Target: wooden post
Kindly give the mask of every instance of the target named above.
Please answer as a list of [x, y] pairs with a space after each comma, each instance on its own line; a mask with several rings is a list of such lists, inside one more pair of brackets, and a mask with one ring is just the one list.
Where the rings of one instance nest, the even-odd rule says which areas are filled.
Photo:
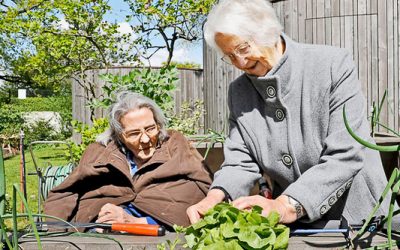
[[5, 210], [5, 206], [6, 196], [5, 198], [6, 190], [5, 171], [4, 166], [3, 154], [3, 150], [1, 149], [0, 149], [0, 216], [2, 216], [4, 214]]
[[[26, 170], [25, 166], [24, 149], [24, 133], [22, 129], [20, 131], [20, 187], [24, 197], [26, 199], [27, 196], [26, 191]], [[25, 210], [23, 202], [21, 200], [21, 212], [24, 212]]]

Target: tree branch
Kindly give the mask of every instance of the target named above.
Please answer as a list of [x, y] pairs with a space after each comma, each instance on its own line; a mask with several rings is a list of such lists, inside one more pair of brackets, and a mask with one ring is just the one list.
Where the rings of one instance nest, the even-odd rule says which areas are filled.
[[78, 34], [80, 33], [75, 34], [71, 33], [65, 33], [57, 32], [50, 30], [45, 30], [44, 33], [49, 33], [54, 35], [63, 36], [79, 37], [87, 39], [93, 45], [94, 45], [102, 58], [103, 62], [107, 68], [108, 62], [101, 48], [98, 44], [93, 38], [94, 37], [89, 35], [83, 34]]
[[31, 81], [27, 81], [21, 77], [17, 76], [5, 75], [0, 75], [0, 80], [7, 81], [5, 82], [16, 83], [27, 84]]
[[[43, 1], [38, 3], [34, 5], [33, 5], [28, 8], [24, 8], [17, 11], [18, 14], [23, 14], [27, 12], [35, 9], [39, 7], [41, 6], [39, 5], [41, 5], [46, 1]], [[7, 9], [11, 8], [10, 7], [10, 6], [5, 4], [4, 1], [5, 0], [1, 0], [3, 1], [0, 1], [0, 6], [2, 6], [6, 8]], [[7, 11], [5, 10], [1, 10], [0, 13], [7, 13]], [[17, 5], [19, 4], [15, 1], [12, 1]]]

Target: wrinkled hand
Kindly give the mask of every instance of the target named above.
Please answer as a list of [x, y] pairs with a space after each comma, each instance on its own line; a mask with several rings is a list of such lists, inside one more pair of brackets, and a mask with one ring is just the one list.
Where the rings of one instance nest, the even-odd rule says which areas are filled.
[[186, 212], [191, 224], [193, 224], [197, 222], [203, 217], [206, 212], [220, 202], [224, 200], [225, 195], [222, 190], [217, 189], [213, 189], [211, 190], [210, 190], [205, 198], [196, 204], [193, 205], [188, 208]]
[[275, 199], [266, 199], [265, 197], [258, 195], [241, 197], [233, 201], [232, 205], [239, 209], [250, 209], [254, 206], [257, 205], [263, 208], [262, 213], [263, 216], [268, 216], [271, 211], [277, 211], [280, 215], [280, 223], [288, 224], [296, 221], [296, 212], [294, 207], [288, 202], [288, 198], [286, 195], [282, 195]]
[[118, 206], [108, 203], [107, 202], [101, 209], [98, 215], [98, 220], [97, 218], [96, 223], [137, 223], [137, 218], [125, 212], [124, 209]]

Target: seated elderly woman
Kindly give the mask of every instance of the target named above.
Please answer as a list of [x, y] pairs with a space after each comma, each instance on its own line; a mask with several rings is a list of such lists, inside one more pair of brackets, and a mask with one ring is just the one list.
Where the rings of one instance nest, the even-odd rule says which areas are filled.
[[51, 190], [44, 206], [45, 214], [56, 216], [66, 220], [75, 222], [128, 223], [159, 224], [170, 226], [174, 224], [186, 226], [190, 224], [185, 212], [187, 208], [203, 199], [207, 192], [211, 182], [211, 177], [200, 154], [189, 143], [182, 134], [176, 131], [165, 131], [166, 121], [161, 110], [152, 100], [137, 93], [122, 92], [117, 95], [116, 102], [110, 107], [109, 120], [110, 126], [108, 130], [97, 138], [97, 142], [89, 145], [82, 157], [78, 166], [63, 183]]

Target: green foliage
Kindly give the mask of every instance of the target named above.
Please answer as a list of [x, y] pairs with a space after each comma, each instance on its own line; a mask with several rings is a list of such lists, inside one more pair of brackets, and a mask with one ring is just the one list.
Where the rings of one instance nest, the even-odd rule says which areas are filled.
[[203, 135], [200, 135], [190, 136], [190, 138], [198, 141], [198, 145], [203, 142], [207, 143], [207, 149], [204, 155], [204, 159], [207, 159], [208, 153], [210, 152], [211, 148], [213, 148], [215, 143], [219, 143], [223, 144], [225, 141], [226, 137], [224, 133], [224, 131], [218, 132], [214, 130], [210, 129], [208, 129], [207, 134]]
[[49, 120], [41, 119], [32, 124], [24, 127], [24, 131], [25, 135], [24, 139], [27, 144], [34, 141], [48, 141], [60, 139], [60, 136], [54, 131], [52, 126]]
[[[194, 62], [179, 62], [171, 61], [169, 65], [173, 66], [179, 69], [201, 69], [201, 65]], [[167, 62], [163, 62], [162, 64], [163, 66], [167, 66]]]
[[[56, 139], [63, 140], [70, 137], [72, 133], [71, 131], [72, 109], [72, 99], [70, 95], [67, 96], [49, 97], [35, 97], [23, 99], [11, 99], [9, 104], [3, 104], [0, 108], [0, 134], [6, 137], [19, 134], [19, 130], [22, 128], [26, 130], [28, 139], [24, 141], [30, 142], [31, 139], [38, 138], [45, 138], [47, 133], [49, 139]], [[25, 125], [24, 126], [23, 114], [31, 111], [47, 111], [58, 112], [62, 119], [62, 129], [61, 133], [56, 135], [52, 134], [52, 130], [47, 121], [42, 121], [38, 124], [34, 125], [29, 128]]]
[[140, 69], [136, 68], [131, 71], [126, 75], [120, 76], [121, 75], [105, 74], [100, 77], [107, 82], [103, 89], [105, 94], [102, 100], [94, 100], [89, 104], [94, 107], [103, 107], [105, 108], [109, 106], [114, 102], [114, 98], [113, 94], [119, 91], [124, 90], [140, 93], [154, 100], [164, 111], [172, 109], [173, 105], [173, 92], [176, 88], [177, 83], [179, 79], [177, 76], [177, 71], [175, 67], [171, 66], [156, 70], [149, 68]]
[[[365, 221], [361, 230], [350, 240], [353, 247], [356, 241], [362, 237], [366, 232], [367, 227], [381, 205], [390, 190], [392, 194], [389, 207], [388, 215], [383, 219], [383, 223], [387, 223], [387, 233], [388, 239], [387, 243], [382, 244], [373, 248], [376, 249], [393, 249], [394, 244], [392, 240], [392, 226], [393, 216], [400, 213], [400, 210], [394, 211], [395, 206], [397, 205], [396, 198], [398, 196], [400, 188], [400, 173], [398, 169], [394, 168], [391, 176], [381, 196], [378, 201], [373, 210]], [[364, 139], [359, 136], [353, 131], [348, 122], [346, 114], [346, 107], [344, 104], [343, 109], [343, 117], [345, 126], [350, 135], [360, 144], [371, 149], [383, 152], [393, 152], [400, 151], [400, 145], [386, 146], [379, 146]], [[374, 110], [372, 114], [372, 123], [376, 123], [380, 125], [379, 122], [379, 116], [386, 94], [386, 90], [380, 105], [376, 108], [374, 104]], [[373, 125], [372, 130], [374, 127], [376, 124]]]
[[120, 44], [130, 40], [130, 34], [118, 35], [118, 24], [104, 21], [104, 16], [110, 12], [111, 8], [106, 0], [79, 0], [60, 0], [46, 1], [28, 0], [26, 1], [9, 1], [0, 5], [0, 56], [0, 68], [4, 69], [0, 78], [17, 84], [21, 86], [42, 86], [60, 91], [63, 86], [68, 84], [67, 80], [74, 74], [84, 75], [85, 70], [95, 68], [102, 68], [117, 62], [121, 63], [134, 60], [134, 55], [128, 50], [121, 48]]
[[95, 142], [97, 135], [101, 134], [103, 132], [107, 129], [109, 124], [107, 119], [103, 118], [99, 118], [101, 119], [95, 119], [92, 126], [87, 125], [80, 123], [82, 122], [74, 121], [72, 123], [73, 127], [75, 132], [76, 132], [82, 135], [81, 142], [82, 143], [78, 144], [72, 142], [72, 155], [73, 156], [69, 155], [69, 151], [67, 151], [67, 155], [72, 158], [73, 158], [75, 162], [79, 162], [80, 159], [87, 146], [92, 143]]
[[186, 228], [178, 227], [174, 229], [179, 233], [184, 233], [186, 242], [184, 246], [193, 249], [247, 249], [286, 249], [288, 245], [290, 229], [284, 225], [278, 224], [279, 220], [279, 214], [275, 212], [271, 212], [268, 217], [261, 216], [262, 208], [255, 205], [251, 211], [240, 210], [227, 203], [220, 203], [207, 212], [202, 220]]
[[[38, 147], [34, 146], [33, 151], [38, 165], [43, 169], [50, 165], [59, 166], [64, 164], [68, 161], [64, 153], [65, 147], [58, 146], [54, 146]], [[11, 208], [10, 204], [11, 200], [12, 186], [15, 183], [19, 183], [20, 181], [19, 171], [20, 167], [20, 154], [12, 157], [8, 158], [4, 161], [5, 168], [6, 186], [6, 202], [6, 213], [11, 212]], [[38, 203], [38, 177], [35, 175], [26, 175], [27, 193], [27, 197], [29, 204], [30, 209], [34, 212], [38, 212], [37, 201]], [[35, 168], [27, 147], [25, 151], [26, 169], [26, 173], [35, 173]]]
[[[6, 106], [2, 106], [1, 108], [0, 106], [0, 134], [6, 137], [9, 137], [18, 133], [21, 127], [22, 127], [23, 121], [21, 112], [18, 112], [12, 109], [10, 109]], [[8, 143], [10, 142], [5, 142]]]
[[196, 100], [192, 106], [189, 102], [185, 102], [182, 104], [180, 113], [172, 115], [169, 120], [169, 128], [177, 130], [181, 132], [186, 135], [192, 135], [197, 133], [199, 129], [198, 123], [201, 118], [205, 113], [203, 101], [201, 100]]
[[[145, 51], [142, 56], [147, 59], [159, 50], [163, 48], [167, 49], [168, 53], [168, 58], [165, 65], [169, 65], [172, 59], [175, 47], [177, 41], [184, 41], [193, 42], [201, 39], [202, 35], [201, 25], [202, 25], [208, 12], [216, 1], [214, 0], [192, 0], [186, 1], [176, 0], [160, 1], [138, 0], [124, 0], [129, 4], [131, 12], [127, 19], [134, 24], [134, 33], [138, 34], [137, 43], [141, 50]], [[153, 40], [162, 41], [156, 44], [152, 42], [153, 38], [160, 38]]]

